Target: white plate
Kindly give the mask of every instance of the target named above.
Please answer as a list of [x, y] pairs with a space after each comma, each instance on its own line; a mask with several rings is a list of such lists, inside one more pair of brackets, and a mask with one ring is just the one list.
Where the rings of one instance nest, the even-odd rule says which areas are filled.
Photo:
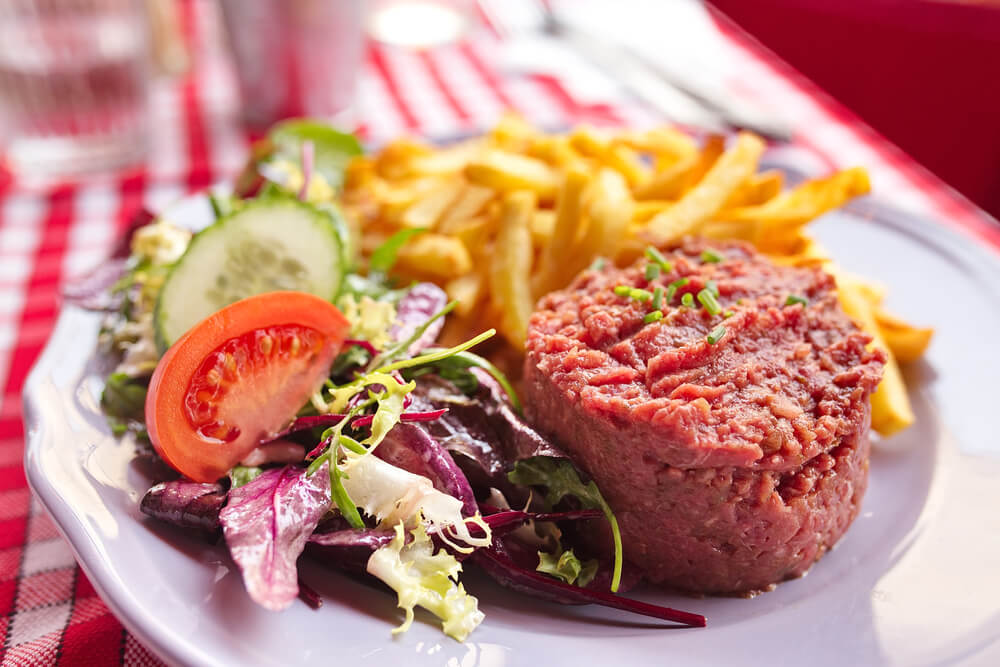
[[807, 576], [754, 599], [690, 599], [647, 590], [638, 597], [708, 615], [707, 629], [664, 629], [662, 625], [597, 608], [558, 606], [510, 594], [475, 572], [466, 574], [466, 587], [479, 596], [486, 620], [465, 645], [446, 638], [432, 617], [421, 613], [410, 632], [394, 639], [389, 632], [399, 620], [392, 595], [313, 564], [304, 564], [304, 578], [324, 595], [325, 605], [317, 612], [298, 602], [283, 613], [270, 613], [251, 603], [226, 552], [141, 516], [137, 504], [150, 481], [132, 455], [132, 448], [111, 438], [98, 404], [103, 376], [93, 360], [99, 317], [73, 308], [64, 309], [51, 340], [28, 381], [25, 396], [28, 437], [26, 466], [30, 483], [71, 544], [82, 566], [108, 605], [131, 631], [167, 661], [183, 664], [306, 665], [352, 664], [473, 666], [584, 664], [780, 664], [849, 665], [954, 663], [1000, 665], [1000, 436], [996, 427], [1000, 370], [1000, 255], [938, 225], [865, 204], [825, 217], [813, 229], [844, 267], [884, 282], [890, 288], [889, 305], [909, 320], [933, 325], [938, 331], [925, 361], [906, 370], [918, 423], [899, 437], [878, 444], [872, 457], [870, 488], [860, 517], [836, 549], [823, 558]]

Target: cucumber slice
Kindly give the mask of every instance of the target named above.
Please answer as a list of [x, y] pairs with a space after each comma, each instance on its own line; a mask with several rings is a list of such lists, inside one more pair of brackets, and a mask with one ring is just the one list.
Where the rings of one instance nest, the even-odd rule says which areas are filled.
[[186, 251], [169, 273], [159, 295], [154, 315], [157, 345], [164, 350], [198, 322], [230, 303], [260, 293], [283, 290], [294, 290], [308, 292], [332, 301], [337, 295], [345, 270], [346, 261], [342, 230], [329, 213], [293, 199], [276, 197], [250, 201], [194, 236]]

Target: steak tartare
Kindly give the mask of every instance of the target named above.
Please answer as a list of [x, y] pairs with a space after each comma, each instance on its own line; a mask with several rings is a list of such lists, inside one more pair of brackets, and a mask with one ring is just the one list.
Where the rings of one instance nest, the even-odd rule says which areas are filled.
[[655, 251], [626, 269], [585, 270], [568, 288], [542, 297], [529, 325], [524, 387], [528, 416], [539, 429], [553, 437], [596, 482], [619, 519], [627, 559], [643, 570], [650, 581], [689, 592], [737, 594], [766, 590], [779, 581], [800, 576], [841, 537], [857, 513], [867, 484], [870, 416], [869, 396], [880, 380], [885, 353], [865, 347], [871, 340], [839, 309], [834, 278], [819, 269], [776, 266], [744, 244], [688, 241], [664, 255]]

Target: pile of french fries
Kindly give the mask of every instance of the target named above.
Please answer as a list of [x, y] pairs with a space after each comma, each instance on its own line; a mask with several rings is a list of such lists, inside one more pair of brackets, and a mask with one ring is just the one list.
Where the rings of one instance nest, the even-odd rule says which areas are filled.
[[785, 190], [781, 171], [757, 171], [766, 144], [756, 135], [742, 132], [727, 144], [723, 137], [709, 136], [700, 142], [673, 128], [603, 133], [584, 126], [565, 134], [545, 134], [516, 116], [505, 116], [489, 134], [441, 148], [410, 139], [398, 139], [375, 154], [357, 158], [348, 167], [342, 204], [357, 228], [364, 255], [393, 234], [407, 228], [425, 229], [402, 248], [395, 270], [405, 278], [435, 281], [458, 303], [449, 332], [462, 339], [486, 326], [497, 326], [510, 346], [496, 354], [516, 357], [523, 348], [528, 319], [539, 296], [564, 286], [598, 257], [612, 258], [619, 266], [632, 262], [649, 245], [663, 246], [689, 235], [749, 241], [777, 262], [794, 266], [821, 266], [837, 275], [842, 307], [890, 354], [884, 378], [873, 399], [872, 426], [885, 437], [907, 427], [914, 419], [898, 364], [921, 357], [933, 331], [910, 326], [882, 309], [883, 289], [841, 272], [804, 229], [807, 222], [870, 190], [866, 171], [856, 167]]

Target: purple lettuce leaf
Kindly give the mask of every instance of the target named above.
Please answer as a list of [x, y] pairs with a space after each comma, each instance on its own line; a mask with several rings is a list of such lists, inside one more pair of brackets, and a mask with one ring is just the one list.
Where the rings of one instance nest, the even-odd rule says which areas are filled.
[[111, 292], [112, 287], [128, 273], [127, 263], [125, 259], [109, 258], [99, 264], [63, 288], [62, 294], [64, 302], [87, 310], [111, 312], [121, 308], [122, 298], [121, 294]]
[[315, 532], [309, 539], [305, 552], [315, 560], [357, 573], [364, 573], [369, 559], [373, 552], [389, 543], [395, 537], [395, 531], [387, 529], [373, 529], [355, 530], [348, 527], [326, 532]]
[[330, 507], [330, 491], [328, 467], [325, 463], [315, 474], [308, 476], [304, 468], [292, 465], [267, 470], [249, 483], [232, 491], [228, 503], [219, 514], [225, 539], [233, 559], [241, 571], [247, 592], [255, 602], [270, 610], [280, 610], [289, 606], [299, 593], [296, 562], [310, 536]]
[[428, 411], [447, 408], [448, 412], [439, 419], [420, 425], [451, 454], [465, 473], [473, 488], [487, 494], [489, 487], [504, 483], [506, 465], [498, 436], [483, 402], [476, 397], [468, 397], [450, 382], [435, 375], [420, 376], [412, 396], [411, 410]]
[[595, 588], [583, 588], [565, 583], [518, 564], [514, 559], [503, 539], [497, 539], [490, 547], [476, 550], [471, 559], [497, 582], [512, 590], [560, 604], [596, 604], [693, 627], [703, 627], [707, 624], [704, 616], [638, 601]]
[[472, 489], [464, 474], [447, 451], [432, 437], [417, 424], [400, 423], [393, 427], [374, 451], [375, 455], [385, 461], [405, 470], [430, 479], [435, 488], [462, 501], [464, 515], [469, 516], [475, 514], [478, 508]]
[[130, 219], [127, 227], [120, 234], [108, 258], [64, 287], [62, 296], [67, 303], [89, 310], [102, 311], [113, 311], [121, 306], [121, 294], [111, 294], [111, 289], [128, 271], [127, 260], [131, 251], [131, 241], [137, 229], [154, 221], [156, 216], [147, 209], [143, 208], [136, 212]]
[[487, 513], [488, 507], [480, 504], [480, 509], [484, 511], [483, 518], [495, 536], [500, 535], [521, 525], [530, 520], [539, 521], [571, 521], [599, 519], [604, 516], [599, 510], [587, 509], [559, 512], [544, 513], [540, 512], [525, 512], [517, 510], [501, 510]]
[[143, 497], [140, 503], [140, 510], [151, 517], [188, 529], [198, 530], [210, 535], [216, 533], [220, 528], [219, 513], [226, 501], [227, 493], [219, 484], [206, 484], [193, 482], [181, 479], [159, 483], [150, 488]]
[[479, 385], [475, 395], [467, 396], [451, 382], [435, 375], [421, 375], [414, 390], [410, 409], [416, 411], [428, 411], [447, 408], [448, 412], [436, 420], [420, 425], [453, 455], [474, 489], [481, 496], [488, 494], [490, 486], [499, 489], [512, 501], [523, 500], [524, 495], [509, 483], [506, 474], [517, 460], [539, 456], [566, 459], [566, 455], [524, 421], [514, 410], [501, 386], [490, 374], [480, 368], [472, 368]]
[[517, 414], [511, 405], [503, 388], [487, 371], [473, 367], [472, 371], [476, 376], [480, 385], [479, 399], [491, 418], [491, 422], [500, 440], [504, 453], [505, 460], [512, 462], [538, 456], [562, 459], [568, 459], [567, 455], [546, 437], [539, 433]]
[[[414, 335], [416, 331], [447, 304], [447, 294], [433, 283], [416, 283], [396, 305], [396, 320], [389, 332], [390, 337], [395, 341], [404, 341]], [[433, 322], [423, 333], [409, 345], [406, 351], [408, 356], [416, 356], [421, 351], [435, 342], [444, 324], [444, 317]]]

